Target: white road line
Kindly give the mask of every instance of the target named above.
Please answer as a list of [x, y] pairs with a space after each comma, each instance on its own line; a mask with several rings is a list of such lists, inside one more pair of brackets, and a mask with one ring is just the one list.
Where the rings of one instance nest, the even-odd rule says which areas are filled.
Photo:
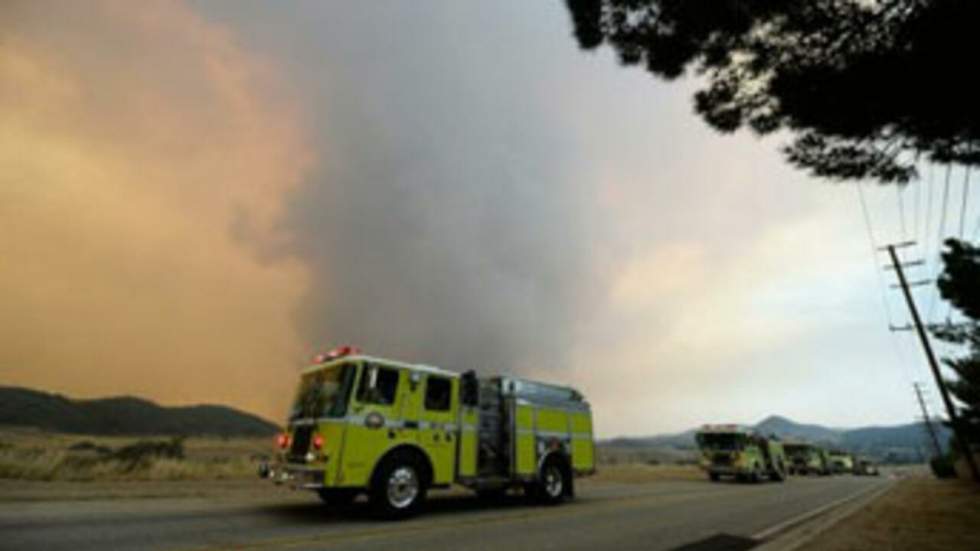
[[776, 534], [803, 523], [830, 510], [873, 493], [882, 493], [893, 486], [894, 482], [886, 482], [885, 484], [873, 486], [864, 491], [842, 498], [779, 523], [754, 534], [750, 537], [757, 540], [764, 541]]

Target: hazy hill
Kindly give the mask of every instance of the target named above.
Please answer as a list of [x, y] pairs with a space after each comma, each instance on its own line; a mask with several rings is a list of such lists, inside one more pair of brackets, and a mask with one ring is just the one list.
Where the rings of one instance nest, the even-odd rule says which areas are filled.
[[797, 423], [784, 417], [773, 415], [756, 424], [755, 429], [763, 434], [775, 434], [785, 439], [796, 439], [814, 442], [836, 443], [840, 441], [841, 431], [814, 424], [805, 424]]
[[24, 426], [59, 432], [100, 435], [209, 435], [232, 436], [264, 436], [273, 434], [279, 429], [273, 423], [254, 415], [225, 406], [205, 405], [178, 407], [165, 407], [146, 400], [132, 397], [119, 397], [89, 400], [75, 400], [59, 395], [19, 387], [0, 387], [0, 425]]
[[[842, 429], [830, 428], [819, 425], [798, 423], [784, 417], [773, 415], [752, 426], [759, 432], [765, 434], [774, 434], [784, 439], [801, 440], [894, 462], [917, 461], [932, 454], [931, 445], [927, 439], [923, 424], [919, 423], [882, 427], [864, 427], [852, 429]], [[619, 437], [600, 442], [600, 447], [611, 448], [618, 450], [691, 450], [696, 448], [695, 436], [696, 428], [682, 433], [641, 437]], [[938, 423], [933, 423], [944, 451], [948, 447], [950, 431]]]

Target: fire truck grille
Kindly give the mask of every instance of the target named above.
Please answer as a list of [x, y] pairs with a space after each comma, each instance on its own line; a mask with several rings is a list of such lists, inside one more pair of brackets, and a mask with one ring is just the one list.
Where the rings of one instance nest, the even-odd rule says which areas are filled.
[[713, 459], [713, 463], [717, 465], [731, 465], [732, 461], [731, 455], [726, 453], [720, 453], [714, 455]]
[[293, 433], [292, 442], [289, 453], [290, 460], [296, 461], [300, 461], [304, 460], [306, 454], [309, 449], [313, 428], [312, 426], [307, 425], [296, 427]]

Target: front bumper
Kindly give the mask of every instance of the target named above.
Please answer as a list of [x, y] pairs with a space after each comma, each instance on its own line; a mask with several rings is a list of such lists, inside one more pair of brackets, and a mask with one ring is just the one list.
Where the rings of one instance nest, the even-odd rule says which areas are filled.
[[299, 465], [261, 463], [259, 469], [259, 476], [270, 480], [279, 485], [286, 485], [296, 489], [316, 490], [325, 488], [325, 469]]
[[710, 473], [720, 475], [734, 475], [745, 474], [750, 471], [734, 465], [719, 465], [713, 464], [702, 467], [704, 470]]

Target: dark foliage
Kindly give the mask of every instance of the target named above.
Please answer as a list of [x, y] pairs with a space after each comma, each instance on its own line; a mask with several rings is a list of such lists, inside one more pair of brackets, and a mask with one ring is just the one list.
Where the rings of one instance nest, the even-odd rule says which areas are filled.
[[930, 467], [935, 477], [942, 479], [956, 478], [956, 473], [953, 461], [948, 455], [937, 457], [935, 457], [930, 460]]
[[960, 403], [959, 414], [964, 433], [971, 442], [980, 442], [980, 248], [965, 242], [952, 239], [945, 241], [946, 248], [942, 255], [945, 269], [938, 282], [941, 295], [970, 320], [965, 324], [951, 325], [933, 330], [936, 337], [946, 341], [963, 345], [968, 349], [964, 356], [944, 359], [944, 363], [956, 373], [956, 378], [947, 382], [948, 388]]
[[112, 453], [111, 458], [128, 464], [131, 468], [148, 463], [153, 459], [164, 458], [180, 460], [184, 459], [183, 437], [175, 437], [171, 439], [163, 441], [141, 440], [133, 444], [125, 446]]
[[819, 176], [835, 179], [872, 178], [884, 183], [905, 182], [916, 176], [914, 163], [921, 158], [940, 163], [980, 164], [980, 104], [968, 79], [976, 49], [975, 26], [980, 19], [980, 1], [960, 0], [567, 0], [577, 41], [583, 49], [612, 46], [623, 65], [638, 65], [667, 80], [692, 72], [706, 76], [707, 85], [695, 94], [695, 109], [711, 126], [724, 133], [747, 127], [760, 135], [788, 129], [795, 138], [784, 150], [788, 161]]
[[82, 441], [71, 445], [68, 449], [69, 451], [84, 452], [92, 452], [101, 456], [108, 456], [112, 454], [112, 449], [106, 446], [98, 445], [90, 441]]

